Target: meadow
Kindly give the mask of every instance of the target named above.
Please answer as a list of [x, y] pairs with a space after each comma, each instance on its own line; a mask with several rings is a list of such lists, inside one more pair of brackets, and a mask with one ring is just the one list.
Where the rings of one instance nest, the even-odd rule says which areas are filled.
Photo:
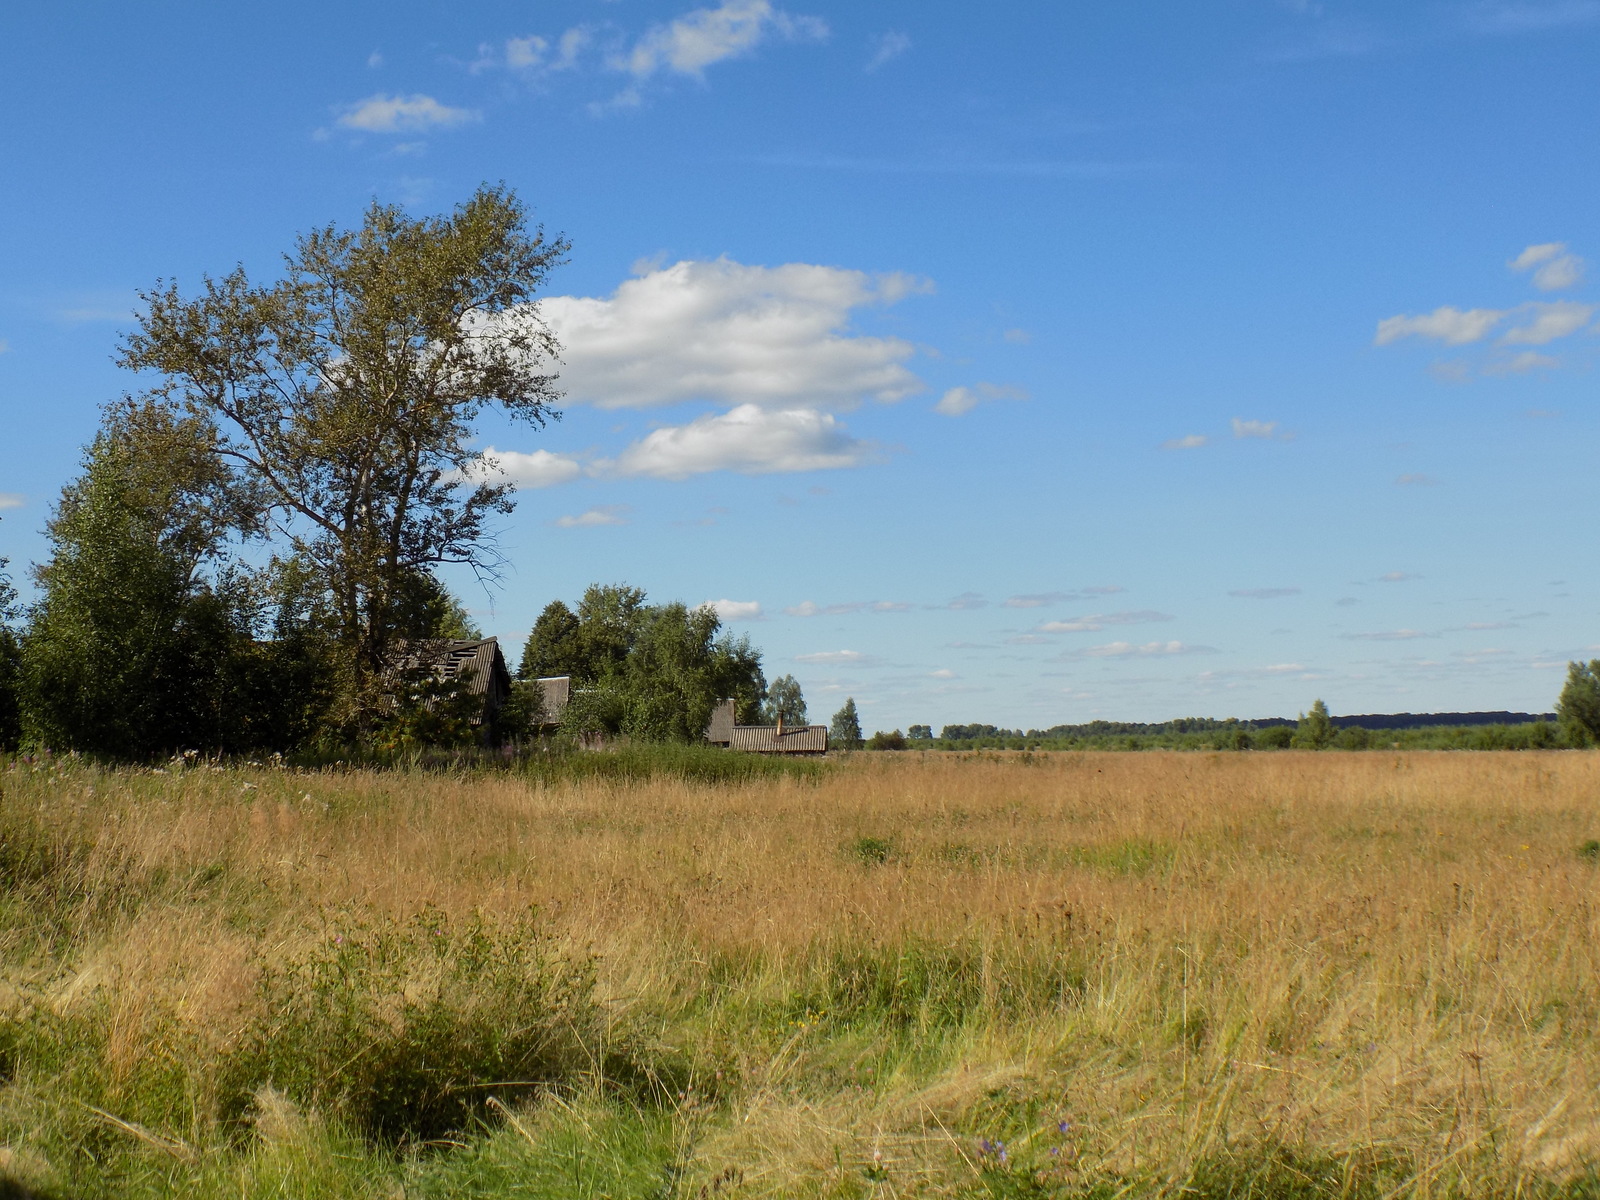
[[686, 751], [569, 768], [309, 770], [178, 761], [161, 770], [103, 769], [78, 760], [12, 760], [0, 780], [0, 1197], [212, 1197], [1285, 1197], [1600, 1196], [1600, 962], [1600, 755], [1582, 752], [867, 754], [798, 768]]

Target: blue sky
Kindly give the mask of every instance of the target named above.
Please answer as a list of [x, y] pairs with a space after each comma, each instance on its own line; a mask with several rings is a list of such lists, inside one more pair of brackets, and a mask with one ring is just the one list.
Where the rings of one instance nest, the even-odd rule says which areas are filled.
[[139, 288], [244, 266], [267, 278], [298, 231], [356, 219], [373, 196], [423, 213], [447, 210], [484, 181], [507, 181], [573, 249], [544, 306], [566, 345], [566, 418], [541, 433], [489, 423], [480, 432], [524, 490], [498, 536], [512, 568], [498, 591], [449, 581], [513, 653], [541, 606], [596, 581], [630, 580], [658, 599], [714, 602], [765, 650], [769, 676], [792, 671], [821, 719], [853, 694], [869, 729], [975, 720], [1025, 727], [1091, 719], [1294, 714], [1320, 695], [1335, 713], [1550, 707], [1567, 660], [1600, 650], [1599, 573], [1587, 543], [1595, 502], [1596, 233], [1600, 2], [1011, 4], [593, 0], [465, 4], [13, 4], [0, 17], [0, 550], [18, 570], [45, 553], [40, 530], [106, 400], [139, 383], [111, 365]]

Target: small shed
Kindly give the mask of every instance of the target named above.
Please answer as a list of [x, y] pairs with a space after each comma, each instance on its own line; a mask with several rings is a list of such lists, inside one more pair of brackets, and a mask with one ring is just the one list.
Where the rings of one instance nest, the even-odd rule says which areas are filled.
[[570, 676], [564, 675], [553, 677], [542, 677], [535, 680], [535, 686], [539, 689], [541, 708], [539, 723], [541, 727], [553, 727], [559, 725], [572, 695], [572, 681]]
[[736, 708], [734, 699], [725, 699], [714, 709], [706, 731], [706, 740], [712, 744], [753, 753], [821, 755], [827, 753], [829, 730], [826, 725], [785, 726], [781, 721], [775, 726], [735, 724]]

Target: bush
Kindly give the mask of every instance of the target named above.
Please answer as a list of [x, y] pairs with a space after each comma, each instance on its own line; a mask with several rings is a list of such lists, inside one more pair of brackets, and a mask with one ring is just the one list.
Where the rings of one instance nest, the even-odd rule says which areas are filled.
[[908, 744], [902, 732], [897, 729], [890, 733], [879, 731], [875, 732], [866, 742], [866, 750], [905, 750]]

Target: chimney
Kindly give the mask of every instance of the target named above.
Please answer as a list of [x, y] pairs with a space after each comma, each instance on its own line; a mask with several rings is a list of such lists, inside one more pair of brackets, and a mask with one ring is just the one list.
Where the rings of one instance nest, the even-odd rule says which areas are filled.
[[783, 715], [780, 713], [777, 719], [776, 738], [781, 739], [784, 733]]

